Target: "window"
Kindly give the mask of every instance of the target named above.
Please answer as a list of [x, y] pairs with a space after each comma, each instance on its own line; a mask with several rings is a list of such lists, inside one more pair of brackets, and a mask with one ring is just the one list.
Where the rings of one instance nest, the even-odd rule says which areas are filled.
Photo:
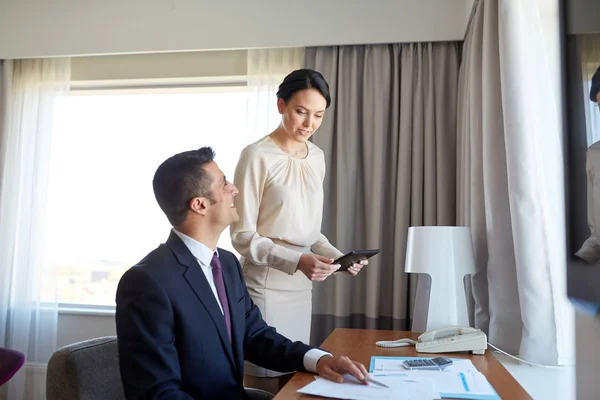
[[[233, 179], [234, 168], [242, 148], [258, 138], [246, 134], [247, 94], [243, 87], [226, 86], [200, 89], [194, 92], [162, 93], [140, 91], [126, 94], [99, 90], [82, 94], [75, 92], [59, 105], [56, 117], [57, 131], [53, 139], [49, 191], [45, 264], [54, 266], [58, 272], [58, 303], [110, 306], [114, 305], [117, 283], [124, 272], [167, 238], [171, 227], [155, 200], [152, 188], [152, 177], [159, 164], [174, 153], [210, 145], [216, 152], [216, 161], [229, 179]], [[220, 238], [218, 246], [233, 251], [227, 229]]]

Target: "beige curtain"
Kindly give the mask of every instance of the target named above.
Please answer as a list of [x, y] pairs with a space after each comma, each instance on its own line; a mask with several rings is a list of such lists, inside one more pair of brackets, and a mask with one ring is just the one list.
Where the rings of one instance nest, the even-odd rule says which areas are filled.
[[55, 58], [51, 59], [5, 60], [0, 69], [0, 100], [0, 173], [0, 346], [18, 350], [26, 355], [26, 364], [8, 383], [0, 388], [0, 400], [45, 399], [45, 372], [39, 373], [39, 366], [45, 364], [56, 349], [58, 308], [56, 293], [57, 281], [56, 267], [44, 261], [47, 188], [51, 156], [52, 136], [57, 128], [54, 123], [55, 109], [68, 93], [70, 78], [70, 58]]
[[336, 327], [392, 329], [409, 329], [416, 286], [404, 272], [406, 239], [408, 226], [429, 225], [454, 225], [456, 205], [456, 103], [459, 60], [459, 45], [455, 43], [428, 43], [308, 48], [305, 57], [305, 65], [322, 73], [329, 82], [333, 100], [322, 125], [313, 140], [325, 153], [328, 170], [324, 183], [325, 197], [323, 232], [341, 251], [364, 248], [381, 248], [381, 253], [356, 277], [337, 275], [314, 287], [311, 343], [318, 344]]
[[288, 74], [297, 69], [303, 67], [305, 48], [278, 48], [276, 49], [251, 49], [247, 51], [247, 87], [248, 97], [247, 120], [247, 137], [242, 146], [250, 144], [276, 129], [281, 122], [281, 117], [276, 106], [276, 95], [279, 85]]
[[458, 224], [471, 226], [477, 270], [472, 280], [475, 303], [475, 325], [488, 333], [489, 342], [509, 352], [533, 362], [548, 364], [572, 363], [572, 314], [565, 295], [566, 252], [563, 159], [562, 141], [559, 20], [559, 5], [556, 0], [542, 3], [481, 0], [475, 2], [475, 11], [465, 39], [460, 74], [458, 112]]

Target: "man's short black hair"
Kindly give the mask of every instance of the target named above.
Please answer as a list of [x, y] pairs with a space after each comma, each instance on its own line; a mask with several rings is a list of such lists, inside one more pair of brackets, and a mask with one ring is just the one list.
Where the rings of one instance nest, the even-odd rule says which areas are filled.
[[177, 227], [185, 222], [189, 208], [189, 203], [193, 198], [200, 197], [212, 198], [211, 188], [212, 178], [203, 167], [214, 160], [215, 154], [211, 147], [203, 147], [197, 150], [188, 151], [177, 154], [164, 161], [156, 170], [153, 180], [153, 188], [156, 199], [160, 207], [166, 215], [172, 226]]
[[600, 90], [600, 66], [594, 74], [591, 81], [590, 100], [593, 102], [597, 102], [597, 94]]

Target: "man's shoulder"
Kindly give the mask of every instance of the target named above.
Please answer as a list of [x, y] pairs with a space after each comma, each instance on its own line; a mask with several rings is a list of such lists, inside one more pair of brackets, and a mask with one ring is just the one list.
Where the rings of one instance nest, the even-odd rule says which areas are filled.
[[219, 256], [219, 260], [220, 259], [222, 264], [225, 263], [237, 266], [239, 265], [239, 262], [237, 256], [231, 252], [225, 249], [221, 248], [217, 248]]
[[172, 266], [176, 260], [170, 248], [164, 243], [163, 243], [149, 253], [142, 259], [125, 272], [124, 277], [131, 275], [145, 275], [152, 278], [158, 282], [160, 282], [165, 276], [171, 272]]
[[141, 260], [131, 268], [142, 268], [148, 270], [152, 270], [162, 264], [166, 262], [170, 262], [175, 259], [173, 254], [171, 250], [167, 244], [163, 243], [149, 253]]

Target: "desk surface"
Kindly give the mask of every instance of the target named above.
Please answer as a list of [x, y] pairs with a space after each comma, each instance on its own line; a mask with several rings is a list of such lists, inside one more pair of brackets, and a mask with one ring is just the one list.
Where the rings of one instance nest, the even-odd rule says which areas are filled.
[[[342, 355], [363, 363], [368, 370], [371, 356], [382, 356], [431, 357], [436, 355], [416, 352], [413, 346], [397, 348], [380, 348], [375, 345], [375, 341], [386, 340], [393, 340], [408, 337], [416, 340], [419, 334], [402, 331], [376, 330], [348, 329], [336, 329], [323, 343], [321, 347], [335, 355]], [[501, 398], [515, 400], [532, 399], [527, 393], [497, 359], [487, 350], [485, 355], [481, 356], [462, 353], [448, 353], [447, 355], [456, 358], [469, 358], [478, 370], [485, 376]], [[295, 392], [315, 379], [313, 374], [299, 372], [288, 382], [276, 396], [274, 400], [309, 399], [315, 400], [325, 398], [303, 395]]]

